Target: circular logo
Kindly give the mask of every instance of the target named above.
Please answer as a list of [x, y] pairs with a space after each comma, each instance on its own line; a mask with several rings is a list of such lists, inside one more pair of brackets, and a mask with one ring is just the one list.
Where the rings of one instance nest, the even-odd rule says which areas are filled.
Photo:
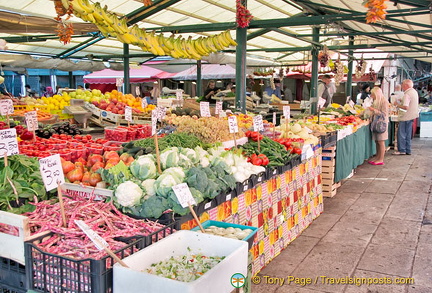
[[235, 288], [240, 288], [244, 286], [246, 281], [246, 279], [244, 275], [240, 273], [235, 273], [237, 274], [232, 275], [231, 280], [230, 279], [231, 285]]

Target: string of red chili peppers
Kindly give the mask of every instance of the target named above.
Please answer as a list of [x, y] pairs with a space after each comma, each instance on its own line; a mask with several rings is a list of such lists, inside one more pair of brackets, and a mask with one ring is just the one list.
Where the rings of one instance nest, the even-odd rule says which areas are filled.
[[237, 26], [241, 28], [249, 27], [248, 26], [253, 17], [249, 10], [243, 5], [242, 6], [241, 0], [236, 0], [236, 16]]

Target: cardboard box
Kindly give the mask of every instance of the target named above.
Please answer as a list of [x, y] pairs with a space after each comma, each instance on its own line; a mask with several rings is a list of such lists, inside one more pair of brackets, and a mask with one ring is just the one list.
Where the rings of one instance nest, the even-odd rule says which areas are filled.
[[[231, 283], [231, 278], [234, 274], [239, 273], [247, 276], [248, 254], [248, 242], [205, 234], [187, 230], [177, 231], [177, 232], [138, 252], [122, 260], [130, 267], [128, 268], [124, 267], [117, 263], [114, 266], [114, 277], [113, 281], [114, 287], [113, 293], [141, 293], [145, 292], [154, 293], [170, 293], [174, 292], [189, 293], [218, 293], [231, 292], [235, 289]], [[201, 253], [207, 256], [225, 256], [225, 259], [195, 281], [186, 283], [170, 279], [147, 273], [142, 271], [154, 264], [173, 256], [178, 255], [184, 255], [188, 254], [188, 248], [194, 253]]]

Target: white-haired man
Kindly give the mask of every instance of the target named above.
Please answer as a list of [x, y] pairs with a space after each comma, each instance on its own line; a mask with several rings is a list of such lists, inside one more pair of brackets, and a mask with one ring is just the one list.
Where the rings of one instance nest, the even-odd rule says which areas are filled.
[[398, 118], [399, 124], [397, 136], [397, 144], [398, 150], [392, 154], [396, 155], [411, 155], [411, 143], [413, 127], [413, 120], [419, 117], [418, 105], [419, 101], [419, 97], [417, 91], [413, 87], [413, 81], [408, 79], [407, 79], [402, 82], [402, 91], [405, 92], [401, 102], [396, 102], [396, 105], [399, 109], [399, 116]]

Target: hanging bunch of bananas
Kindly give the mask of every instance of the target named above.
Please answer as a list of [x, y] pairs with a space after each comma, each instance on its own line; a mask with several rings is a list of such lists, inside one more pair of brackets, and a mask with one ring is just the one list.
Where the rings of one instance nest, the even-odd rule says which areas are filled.
[[139, 47], [144, 51], [150, 52], [155, 55], [166, 55], [175, 58], [184, 58], [200, 60], [203, 56], [207, 56], [213, 53], [238, 44], [232, 38], [229, 30], [223, 32], [209, 37], [200, 37], [194, 40], [190, 37], [186, 39], [179, 35], [176, 39], [173, 35], [167, 38], [162, 33], [157, 35], [154, 31], [149, 32], [135, 25], [128, 27], [126, 18], [121, 18], [107, 10], [107, 6], [103, 7], [98, 1], [94, 5], [87, 0], [61, 0], [63, 5], [67, 9], [70, 5], [75, 15], [85, 21], [95, 24], [105, 37], [114, 37], [121, 42], [134, 45]]

